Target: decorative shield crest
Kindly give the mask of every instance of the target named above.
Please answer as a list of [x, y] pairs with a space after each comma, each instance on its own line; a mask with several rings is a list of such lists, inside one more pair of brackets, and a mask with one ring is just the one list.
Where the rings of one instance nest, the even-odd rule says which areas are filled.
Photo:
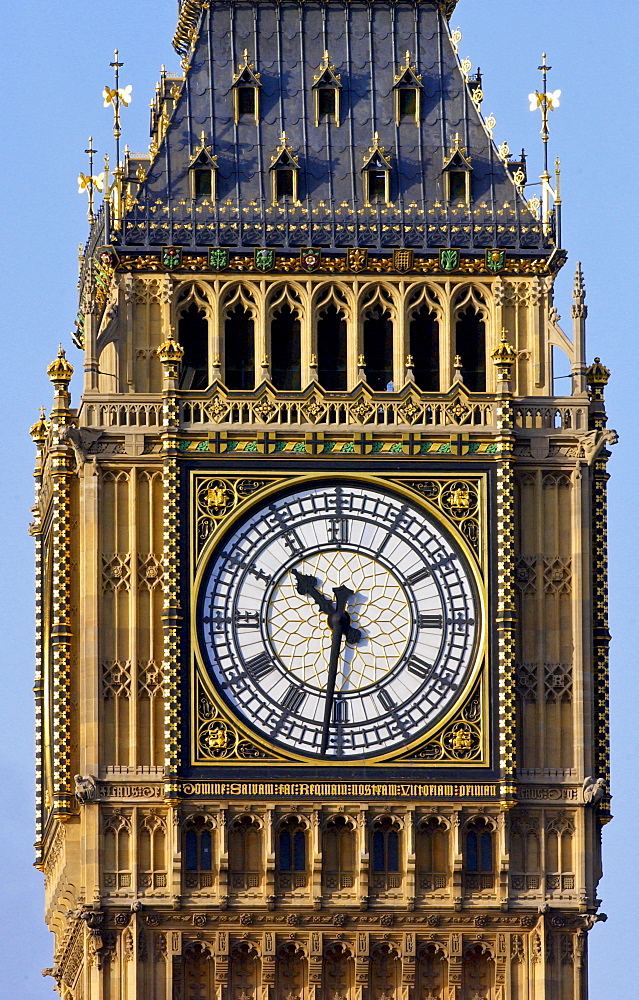
[[261, 271], [269, 271], [274, 266], [275, 260], [275, 251], [267, 248], [255, 248], [254, 255], [254, 264], [257, 269]]
[[414, 256], [413, 251], [404, 249], [396, 249], [393, 253], [393, 265], [396, 270], [402, 272], [406, 272], [412, 269]]
[[359, 248], [347, 248], [346, 263], [350, 270], [357, 273], [362, 271], [367, 267], [368, 259], [368, 250]]
[[491, 249], [486, 250], [485, 261], [485, 265], [488, 270], [494, 273], [497, 273], [503, 271], [506, 261], [506, 250], [498, 250]]
[[317, 248], [302, 248], [300, 251], [300, 263], [303, 268], [309, 271], [315, 271], [319, 268], [321, 261], [321, 249]]
[[209, 267], [215, 270], [221, 270], [228, 267], [230, 258], [230, 253], [228, 249], [220, 248], [209, 248]]
[[172, 270], [180, 266], [182, 259], [182, 247], [162, 247], [161, 260], [162, 266], [168, 270]]
[[118, 266], [119, 260], [117, 253], [114, 248], [107, 246], [100, 246], [97, 251], [95, 256], [98, 262], [104, 270], [109, 268], [114, 269]]
[[440, 252], [440, 261], [439, 259], [440, 268], [445, 271], [450, 272], [457, 270], [460, 262], [460, 251], [453, 249], [442, 249]]

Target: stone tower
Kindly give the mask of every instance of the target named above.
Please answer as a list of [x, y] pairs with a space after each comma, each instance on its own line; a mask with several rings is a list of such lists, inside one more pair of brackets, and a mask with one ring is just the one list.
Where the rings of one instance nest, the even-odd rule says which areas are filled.
[[[53, 409], [31, 428], [37, 451], [34, 533], [38, 568], [38, 864], [46, 879], [46, 921], [55, 935], [54, 979], [62, 1000], [585, 1000], [587, 932], [597, 919], [601, 828], [608, 819], [606, 513], [606, 367], [585, 362], [585, 289], [579, 267], [575, 278], [572, 340], [559, 326], [552, 285], [564, 261], [557, 210], [525, 200], [526, 162], [496, 148], [481, 112], [481, 79], [465, 74], [448, 21], [456, 0], [182, 0], [175, 40], [184, 76], [162, 76], [153, 107], [150, 156], [124, 156], [94, 220], [82, 263], [77, 343], [84, 355], [84, 388], [76, 409], [70, 406], [71, 366], [62, 349], [48, 370], [55, 389]], [[553, 350], [571, 360], [571, 395], [553, 395]]]

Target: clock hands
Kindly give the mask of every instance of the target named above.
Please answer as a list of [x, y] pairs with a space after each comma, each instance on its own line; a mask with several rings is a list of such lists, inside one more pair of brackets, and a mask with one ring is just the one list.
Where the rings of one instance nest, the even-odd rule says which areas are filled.
[[342, 638], [345, 637], [347, 643], [357, 643], [362, 637], [362, 632], [350, 625], [351, 619], [346, 609], [347, 602], [354, 592], [344, 584], [334, 588], [335, 604], [325, 597], [317, 588], [317, 580], [314, 576], [300, 574], [293, 568], [292, 572], [297, 582], [296, 590], [302, 596], [310, 596], [318, 606], [321, 612], [327, 614], [327, 622], [332, 631], [332, 638], [328, 669], [321, 749], [322, 754], [326, 753], [329, 739], [330, 725], [338, 667], [342, 645]]

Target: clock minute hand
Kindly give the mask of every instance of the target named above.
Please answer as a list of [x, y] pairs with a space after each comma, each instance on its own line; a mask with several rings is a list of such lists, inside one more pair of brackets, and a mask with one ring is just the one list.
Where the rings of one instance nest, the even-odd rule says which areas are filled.
[[333, 589], [336, 601], [336, 606], [328, 617], [329, 624], [332, 629], [332, 639], [328, 670], [321, 751], [323, 755], [326, 751], [328, 746], [332, 708], [334, 698], [337, 672], [342, 643], [342, 637], [345, 636], [347, 642], [357, 642], [361, 637], [361, 631], [350, 627], [350, 616], [346, 611], [347, 600], [355, 593], [344, 585]]

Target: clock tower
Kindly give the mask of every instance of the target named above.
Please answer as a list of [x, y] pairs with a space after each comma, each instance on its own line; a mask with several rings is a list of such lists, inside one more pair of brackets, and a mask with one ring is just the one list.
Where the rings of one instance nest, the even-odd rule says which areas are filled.
[[[38, 804], [37, 863], [45, 875], [47, 921], [56, 938], [52, 976], [64, 1000], [586, 1000], [587, 934], [597, 919], [601, 831], [609, 816], [607, 721], [606, 464], [615, 435], [606, 426], [604, 365], [585, 362], [585, 287], [577, 264], [570, 338], [552, 304], [555, 277], [567, 258], [561, 246], [560, 205], [545, 170], [540, 201], [525, 200], [526, 163], [492, 142], [493, 121], [482, 116], [481, 79], [458, 60], [459, 34], [448, 27], [456, 0], [259, 0], [181, 0], [174, 45], [182, 61], [182, 76], [162, 75], [153, 105], [149, 156], [126, 155], [107, 182], [82, 260], [76, 346], [83, 351], [84, 387], [75, 409], [68, 391], [73, 369], [62, 348], [48, 370], [55, 391], [52, 410], [35, 423], [36, 465]], [[561, 351], [571, 362], [570, 394], [554, 395], [553, 360]], [[115, 85], [115, 113], [128, 96]]]

